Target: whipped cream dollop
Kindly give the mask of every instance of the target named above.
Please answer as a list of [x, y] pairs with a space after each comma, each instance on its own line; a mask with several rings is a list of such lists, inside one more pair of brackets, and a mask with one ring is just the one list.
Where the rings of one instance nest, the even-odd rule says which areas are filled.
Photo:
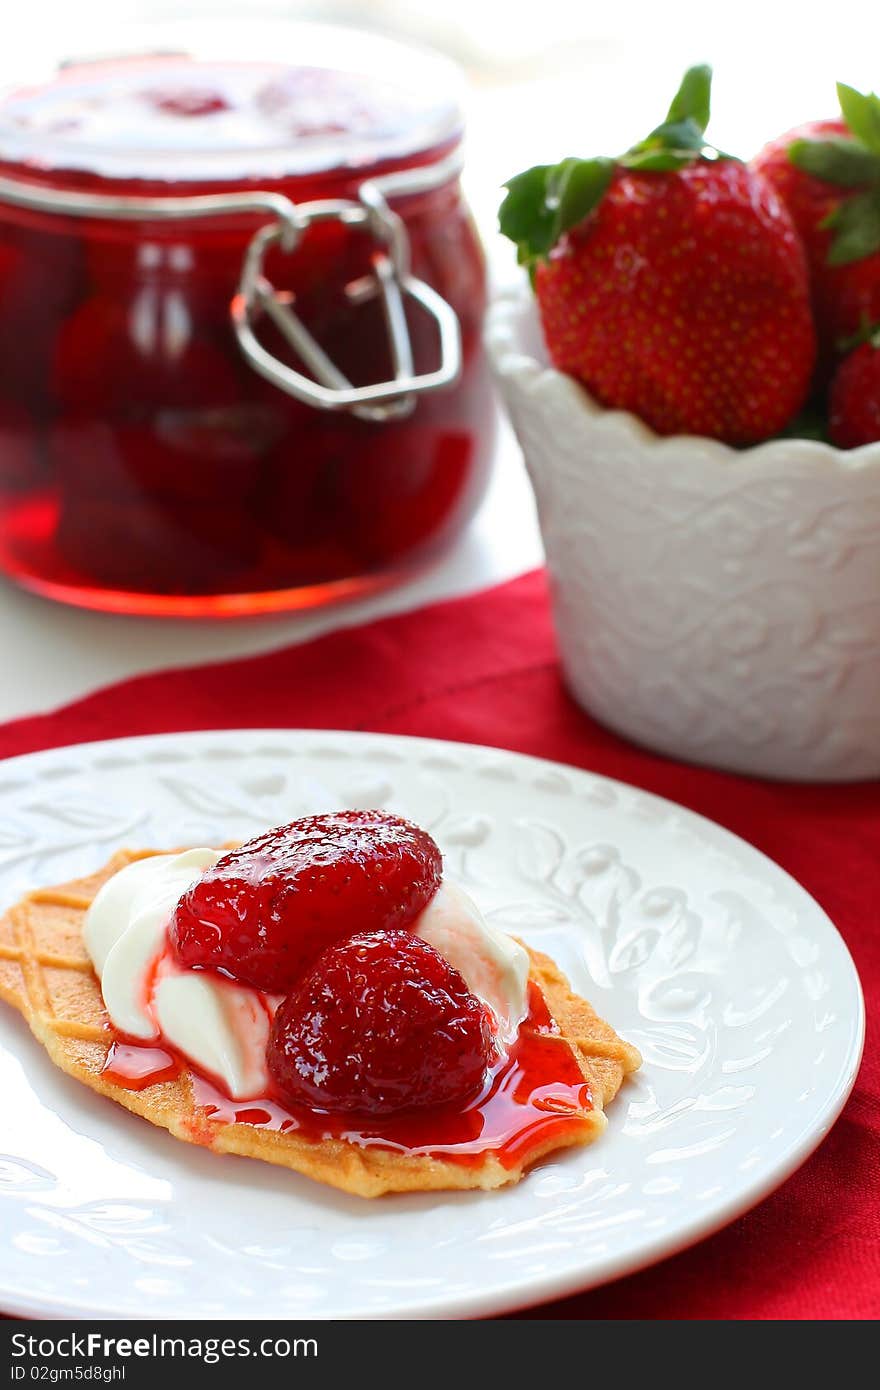
[[212, 972], [198, 971], [180, 965], [169, 946], [167, 929], [177, 902], [192, 884], [221, 857], [221, 852], [199, 847], [176, 855], [154, 855], [129, 864], [102, 885], [87, 914], [84, 931], [85, 944], [101, 982], [102, 993], [111, 1021], [124, 1034], [146, 1044], [164, 1039], [202, 1069], [221, 1080], [233, 1099], [264, 1093], [268, 1084], [266, 1050], [272, 1019], [280, 998], [231, 982]]
[[470, 990], [492, 1010], [497, 1020], [499, 1040], [506, 1043], [512, 1041], [527, 1012], [528, 979], [530, 965], [528, 953], [522, 945], [487, 922], [479, 908], [463, 889], [452, 881], [443, 879], [436, 894], [412, 925], [412, 930], [436, 949], [464, 978]]
[[[108, 1014], [118, 1031], [146, 1045], [164, 1040], [221, 1083], [234, 1100], [264, 1095], [269, 1085], [266, 1051], [272, 1020], [281, 999], [210, 972], [181, 966], [170, 947], [167, 929], [179, 898], [222, 856], [220, 851], [199, 847], [178, 854], [154, 855], [127, 864], [101, 887], [87, 914], [84, 931], [86, 947], [98, 976]], [[527, 1012], [529, 957], [522, 945], [490, 925], [470, 897], [456, 884], [444, 879], [436, 895], [412, 925], [412, 930], [436, 948], [463, 976], [468, 986], [494, 1013], [500, 1044], [511, 1042]]]

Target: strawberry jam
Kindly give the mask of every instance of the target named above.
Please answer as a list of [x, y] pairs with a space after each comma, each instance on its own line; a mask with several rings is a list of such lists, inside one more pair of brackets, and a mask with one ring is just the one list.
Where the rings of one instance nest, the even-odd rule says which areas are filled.
[[[348, 71], [346, 53], [309, 60], [308, 43], [292, 47], [300, 66], [158, 57], [69, 68], [50, 85], [17, 92], [0, 105], [0, 175], [38, 193], [162, 198], [234, 192], [281, 194], [295, 202], [357, 197], [365, 179], [406, 170], [442, 170], [431, 187], [391, 199], [408, 232], [413, 270], [455, 310], [462, 336], [462, 373], [455, 385], [421, 395], [407, 418], [379, 423], [306, 405], [257, 375], [238, 346], [229, 314], [247, 244], [272, 213], [136, 222], [0, 203], [0, 568], [24, 586], [72, 603], [118, 611], [215, 616], [311, 606], [385, 585], [434, 556], [465, 525], [485, 489], [494, 422], [480, 340], [485, 297], [484, 261], [455, 176], [441, 169], [460, 141], [461, 123], [446, 64], [364, 37]], [[377, 244], [363, 229], [328, 220], [310, 227], [292, 254], [273, 249], [264, 268], [332, 361], [357, 386], [393, 376], [385, 321], [377, 297], [354, 301], [346, 288], [371, 276]], [[434, 371], [439, 351], [435, 327], [418, 305], [406, 314], [417, 373]], [[253, 323], [259, 343], [287, 366], [309, 373], [266, 318]]]
[[[575, 1056], [558, 1029], [537, 986], [530, 985], [529, 1012], [512, 1047], [489, 1071], [481, 1091], [463, 1104], [413, 1110], [379, 1118], [307, 1110], [283, 1104], [275, 1094], [232, 1101], [214, 1081], [183, 1064], [193, 1079], [194, 1100], [205, 1121], [194, 1126], [193, 1139], [209, 1145], [211, 1124], [245, 1124], [282, 1133], [295, 1132], [312, 1141], [338, 1137], [360, 1147], [377, 1147], [406, 1153], [434, 1156], [472, 1166], [491, 1153], [506, 1167], [513, 1168], [550, 1147], [576, 1141], [588, 1131], [592, 1097]], [[156, 1056], [174, 1063], [169, 1052], [126, 1043], [119, 1063], [109, 1061], [104, 1074], [120, 1085], [137, 1090], [177, 1073], [157, 1068]]]
[[100, 1074], [107, 1080], [130, 1090], [141, 1091], [152, 1085], [176, 1079], [181, 1074], [181, 1064], [174, 1055], [162, 1048], [127, 1042], [117, 1038], [111, 1045]]

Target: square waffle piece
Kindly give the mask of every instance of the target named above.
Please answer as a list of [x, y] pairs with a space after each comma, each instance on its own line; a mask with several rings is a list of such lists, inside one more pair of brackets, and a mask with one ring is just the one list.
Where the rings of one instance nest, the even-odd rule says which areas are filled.
[[605, 1128], [605, 1110], [627, 1075], [640, 1066], [639, 1052], [621, 1039], [570, 986], [551, 958], [530, 949], [531, 975], [559, 1029], [559, 1046], [568, 1048], [577, 1061], [592, 1099], [592, 1107], [574, 1113], [575, 1122], [529, 1150], [525, 1158], [511, 1166], [489, 1151], [464, 1162], [423, 1153], [407, 1153], [377, 1145], [365, 1146], [337, 1137], [309, 1137], [295, 1130], [282, 1132], [245, 1123], [228, 1123], [215, 1119], [194, 1099], [193, 1076], [184, 1066], [174, 1079], [159, 1081], [140, 1090], [128, 1089], [103, 1072], [115, 1036], [82, 936], [87, 910], [103, 883], [125, 865], [158, 851], [120, 851], [96, 874], [55, 887], [33, 891], [0, 919], [0, 996], [20, 1012], [57, 1066], [89, 1087], [185, 1141], [219, 1152], [248, 1156], [291, 1169], [353, 1194], [369, 1198], [390, 1192], [499, 1187], [519, 1180], [526, 1168], [551, 1150], [590, 1142]]

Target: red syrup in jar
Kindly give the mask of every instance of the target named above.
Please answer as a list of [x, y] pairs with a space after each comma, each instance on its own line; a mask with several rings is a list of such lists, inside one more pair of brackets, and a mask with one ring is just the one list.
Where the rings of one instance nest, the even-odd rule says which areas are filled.
[[[480, 340], [486, 292], [483, 255], [454, 178], [439, 187], [392, 200], [409, 233], [413, 271], [450, 303], [462, 328], [463, 370], [457, 385], [422, 396], [407, 419], [380, 424], [304, 405], [258, 376], [239, 350], [228, 315], [247, 242], [268, 217], [142, 223], [67, 217], [0, 205], [0, 358], [13, 372], [0, 386], [0, 568], [26, 587], [77, 604], [111, 610], [186, 616], [224, 616], [308, 607], [377, 589], [427, 562], [458, 534], [479, 502], [487, 480], [496, 419]], [[180, 58], [78, 69], [0, 105], [0, 175], [63, 191], [143, 197], [268, 190], [294, 199], [353, 198], [371, 175], [432, 165], [454, 150], [461, 135], [454, 103], [401, 95], [392, 83], [307, 67], [287, 71], [273, 64], [203, 64]], [[375, 244], [361, 229], [329, 221], [311, 227], [291, 258], [273, 250], [265, 268], [276, 287], [293, 292], [297, 311], [329, 356], [356, 385], [391, 375], [386, 327], [377, 301], [352, 306], [344, 287], [369, 273]], [[437, 366], [436, 333], [422, 310], [412, 306], [407, 313], [417, 372]], [[260, 343], [289, 365], [300, 365], [266, 320], [255, 327]]]
[[[231, 1100], [217, 1084], [168, 1052], [132, 1044], [113, 1044], [124, 1049], [122, 1067], [108, 1061], [104, 1072], [119, 1085], [138, 1090], [177, 1074], [182, 1067], [192, 1078], [194, 1099], [207, 1123], [194, 1125], [193, 1140], [210, 1145], [210, 1125], [239, 1123], [283, 1133], [297, 1133], [312, 1141], [335, 1137], [361, 1147], [375, 1147], [474, 1164], [490, 1153], [508, 1168], [528, 1161], [530, 1154], [583, 1134], [588, 1128], [592, 1099], [575, 1056], [558, 1031], [537, 986], [529, 986], [529, 1012], [512, 1047], [489, 1074], [481, 1094], [465, 1106], [416, 1110], [375, 1121], [289, 1108], [272, 1095]], [[151, 1066], [162, 1066], [162, 1059], [175, 1069], [150, 1075]]]

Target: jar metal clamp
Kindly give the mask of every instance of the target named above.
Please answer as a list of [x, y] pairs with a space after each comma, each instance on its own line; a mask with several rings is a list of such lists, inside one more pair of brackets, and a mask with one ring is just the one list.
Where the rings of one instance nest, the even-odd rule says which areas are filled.
[[[260, 375], [293, 397], [320, 410], [345, 410], [360, 418], [379, 422], [411, 414], [418, 395], [454, 384], [461, 373], [461, 330], [454, 310], [434, 289], [411, 273], [407, 227], [387, 200], [440, 187], [460, 173], [461, 159], [457, 154], [430, 165], [371, 178], [360, 184], [357, 199], [334, 199], [296, 203], [282, 194], [269, 192], [143, 197], [77, 193], [50, 189], [22, 180], [0, 178], [0, 201], [39, 212], [72, 217], [154, 222], [268, 213], [273, 219], [254, 233], [245, 251], [238, 286], [231, 295], [230, 310], [234, 332], [243, 355]], [[378, 295], [391, 347], [394, 378], [361, 386], [353, 385], [333, 362], [292, 307], [293, 295], [270, 284], [263, 271], [266, 252], [276, 244], [286, 254], [293, 253], [311, 224], [334, 220], [362, 229], [376, 241], [372, 273], [345, 287], [353, 306]], [[417, 302], [433, 320], [438, 334], [439, 363], [433, 371], [415, 373], [405, 305], [407, 297]], [[253, 325], [264, 312], [314, 375], [314, 380], [268, 352], [257, 339]]]

